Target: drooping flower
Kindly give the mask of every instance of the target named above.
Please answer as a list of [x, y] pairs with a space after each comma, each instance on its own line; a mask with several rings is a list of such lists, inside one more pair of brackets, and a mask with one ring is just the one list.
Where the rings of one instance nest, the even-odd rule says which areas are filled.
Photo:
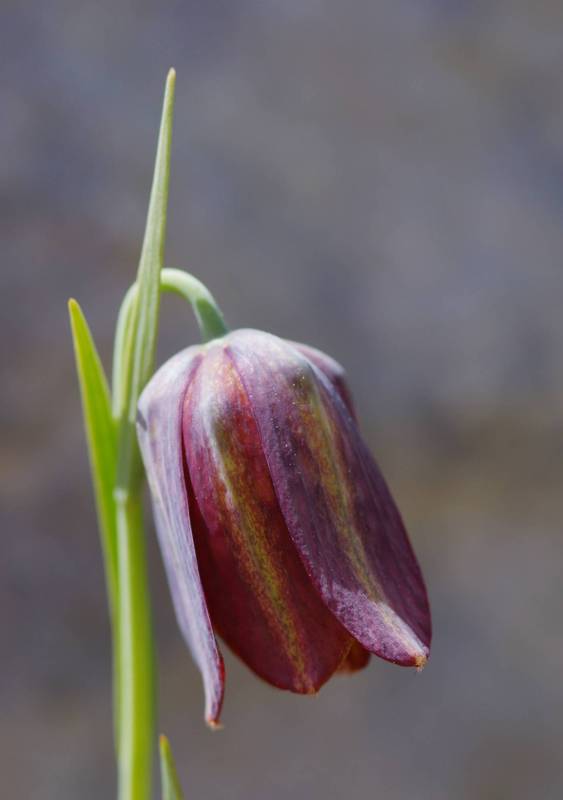
[[431, 636], [430, 612], [423, 578], [398, 511], [381, 474], [359, 432], [343, 370], [332, 358], [312, 348], [254, 330], [239, 330], [204, 345], [188, 348], [168, 361], [150, 380], [139, 402], [138, 437], [151, 491], [158, 533], [179, 624], [201, 672], [206, 692], [206, 718], [211, 725], [218, 722], [224, 693], [224, 668], [215, 633], [254, 671], [272, 685], [300, 693], [314, 693], [337, 671], [353, 671], [366, 665], [370, 652], [399, 665], [422, 667], [428, 658]]

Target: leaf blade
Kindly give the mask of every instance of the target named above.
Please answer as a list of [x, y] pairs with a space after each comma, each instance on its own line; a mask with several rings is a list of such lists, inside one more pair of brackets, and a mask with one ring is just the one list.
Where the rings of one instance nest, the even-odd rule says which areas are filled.
[[[160, 273], [164, 264], [164, 259], [170, 172], [170, 160], [176, 72], [172, 68], [167, 77], [151, 193], [145, 231], [137, 279], [139, 290], [138, 310], [139, 314], [135, 353], [135, 367], [138, 374], [133, 375], [133, 389], [137, 399], [144, 384], [152, 374], [155, 357], [160, 291]], [[136, 377], [140, 384], [134, 383]]]
[[115, 619], [118, 585], [116, 516], [113, 494], [117, 462], [117, 445], [116, 428], [112, 417], [110, 395], [106, 376], [90, 330], [79, 304], [71, 298], [68, 304], [73, 342], [82, 403], [84, 423], [94, 490], [95, 500], [102, 545], [111, 616]]
[[160, 300], [160, 273], [163, 268], [166, 230], [175, 82], [176, 73], [172, 68], [167, 76], [149, 206], [137, 277], [138, 292], [127, 327], [122, 364], [125, 372], [121, 379], [124, 383], [123, 406], [120, 413], [119, 454], [117, 486], [129, 490], [134, 486], [142, 474], [134, 427], [138, 399], [143, 388], [153, 372], [155, 360]]
[[162, 792], [162, 800], [184, 800], [184, 798], [177, 774], [170, 744], [166, 736], [161, 735], [159, 742]]

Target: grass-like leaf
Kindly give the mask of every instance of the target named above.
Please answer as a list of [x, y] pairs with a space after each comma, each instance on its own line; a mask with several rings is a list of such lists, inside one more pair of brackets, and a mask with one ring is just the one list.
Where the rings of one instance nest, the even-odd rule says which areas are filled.
[[116, 519], [113, 493], [117, 466], [116, 427], [112, 418], [110, 397], [106, 377], [88, 325], [79, 304], [72, 298], [69, 302], [69, 311], [83, 411], [98, 519], [101, 536], [111, 615], [114, 621], [116, 612], [118, 579], [117, 562]]
[[119, 412], [121, 422], [118, 473], [118, 486], [130, 489], [138, 467], [140, 471], [134, 428], [138, 398], [144, 386], [153, 373], [155, 359], [160, 299], [160, 273], [164, 263], [165, 242], [175, 81], [175, 70], [170, 70], [167, 78], [150, 201], [137, 278], [138, 294], [126, 329], [122, 365], [125, 374], [119, 377], [124, 383], [123, 400], [124, 406]]
[[178, 778], [169, 741], [163, 734], [160, 738], [160, 759], [161, 773], [162, 795], [162, 800], [183, 800], [183, 795]]

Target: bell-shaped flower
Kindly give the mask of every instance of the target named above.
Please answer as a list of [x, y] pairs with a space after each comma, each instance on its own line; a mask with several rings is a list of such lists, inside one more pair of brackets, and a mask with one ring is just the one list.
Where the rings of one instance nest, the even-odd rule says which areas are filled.
[[207, 719], [211, 725], [218, 722], [224, 693], [224, 668], [216, 634], [258, 675], [276, 687], [307, 694], [316, 692], [335, 672], [362, 669], [372, 653], [399, 665], [422, 667], [428, 658], [431, 635], [430, 611], [422, 575], [398, 511], [383, 478], [359, 432], [342, 367], [320, 351], [255, 330], [239, 330], [204, 345], [191, 347], [172, 358], [156, 373], [144, 391], [139, 404], [138, 437], [151, 491], [158, 533], [179, 624], [204, 679]]

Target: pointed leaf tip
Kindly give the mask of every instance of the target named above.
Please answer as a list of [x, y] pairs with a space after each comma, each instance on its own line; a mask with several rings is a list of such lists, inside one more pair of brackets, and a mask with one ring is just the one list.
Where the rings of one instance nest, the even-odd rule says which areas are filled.
[[177, 774], [170, 744], [166, 736], [161, 735], [159, 739], [162, 791], [162, 800], [183, 800], [183, 795]]
[[124, 366], [127, 372], [126, 397], [130, 422], [135, 420], [137, 402], [141, 391], [153, 372], [155, 359], [160, 297], [160, 272], [164, 265], [164, 257], [169, 187], [171, 148], [174, 102], [175, 71], [170, 69], [166, 82], [153, 177], [143, 243], [137, 276], [138, 296], [133, 312], [131, 324], [131, 335], [132, 349]]
[[138, 453], [135, 442], [134, 429], [138, 400], [144, 387], [153, 373], [156, 353], [160, 299], [160, 274], [164, 262], [174, 101], [175, 72], [171, 70], [167, 76], [147, 218], [137, 277], [137, 294], [131, 313], [130, 319], [126, 324], [125, 339], [115, 393], [116, 405], [120, 406], [119, 458], [117, 480], [120, 486], [134, 486], [142, 472], [138, 467]]

